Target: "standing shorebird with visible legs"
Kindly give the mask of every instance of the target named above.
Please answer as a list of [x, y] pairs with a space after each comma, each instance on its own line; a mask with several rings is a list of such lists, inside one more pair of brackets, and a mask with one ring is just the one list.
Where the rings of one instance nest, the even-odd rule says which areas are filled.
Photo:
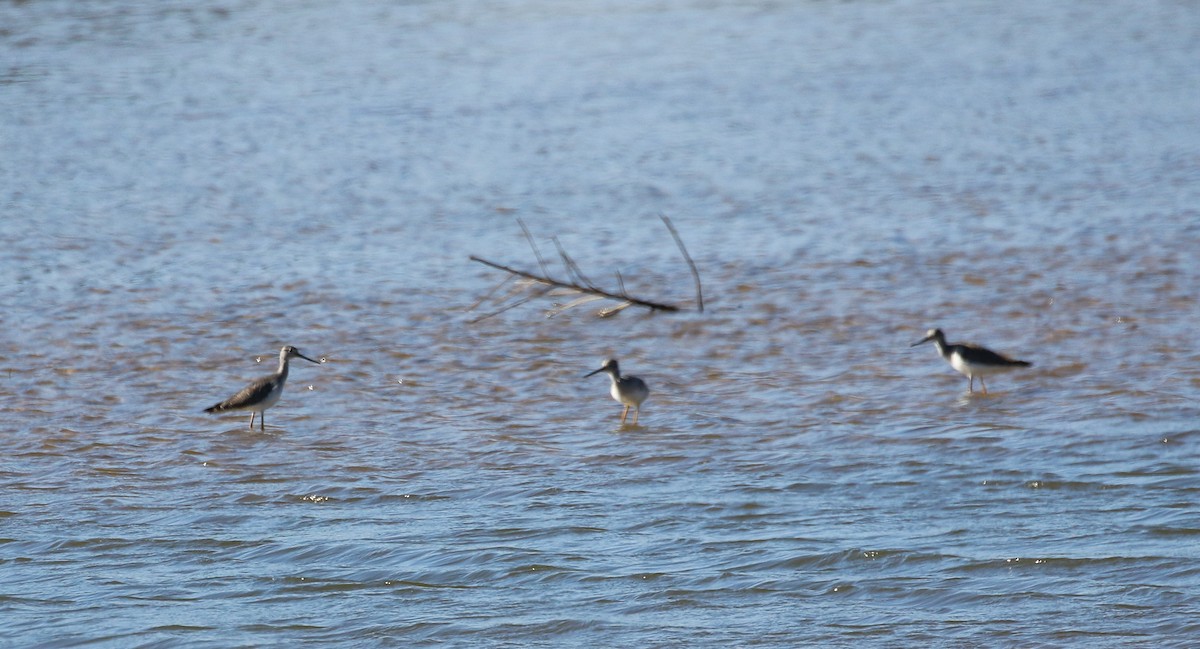
[[637, 425], [641, 404], [649, 395], [649, 390], [646, 384], [642, 379], [631, 376], [621, 376], [617, 360], [609, 359], [603, 363], [602, 367], [586, 375], [585, 378], [603, 372], [607, 373], [611, 380], [611, 386], [610, 393], [613, 399], [624, 405], [624, 409], [621, 418], [621, 424], [624, 425], [630, 407], [635, 407], [635, 416], [633, 425]]
[[205, 409], [209, 413], [217, 413], [227, 411], [242, 411], [249, 410], [252, 414], [249, 427], [252, 431], [256, 414], [260, 416], [260, 430], [265, 430], [265, 410], [276, 404], [281, 397], [289, 371], [289, 359], [296, 357], [319, 364], [319, 362], [305, 356], [294, 346], [286, 346], [280, 349], [278, 369], [274, 374], [258, 378], [234, 395], [224, 401]]
[[941, 329], [930, 329], [924, 338], [909, 346], [913, 347], [932, 340], [938, 352], [956, 370], [969, 378], [969, 392], [973, 393], [973, 382], [975, 377], [979, 377], [984, 394], [988, 394], [983, 376], [1005, 372], [1021, 367], [1027, 367], [1032, 364], [1026, 361], [1013, 359], [977, 345], [946, 342], [944, 334]]

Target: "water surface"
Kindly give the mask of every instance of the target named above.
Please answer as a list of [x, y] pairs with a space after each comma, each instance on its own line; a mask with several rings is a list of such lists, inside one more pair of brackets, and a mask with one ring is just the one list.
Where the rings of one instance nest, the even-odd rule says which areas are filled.
[[[1186, 3], [701, 2], [363, 2], [87, 3], [50, 0], [0, 5], [0, 397], [0, 636], [6, 646], [576, 646], [1193, 646], [1200, 641], [1197, 303], [1200, 239], [1200, 11]], [[491, 305], [469, 308], [502, 278], [467, 256], [536, 269], [517, 218], [552, 259], [555, 236], [596, 282], [691, 307], [692, 280], [658, 215], [672, 217], [704, 277], [706, 311], [596, 319], [594, 304], [548, 318], [549, 297], [474, 323]], [[928, 347], [908, 348], [931, 326], [1033, 362], [1032, 370], [995, 378], [979, 396]], [[248, 416], [200, 412], [268, 371], [285, 343], [328, 362], [296, 365], [264, 432], [246, 430]], [[604, 377], [581, 378], [612, 355], [653, 389], [638, 427], [620, 426]]]

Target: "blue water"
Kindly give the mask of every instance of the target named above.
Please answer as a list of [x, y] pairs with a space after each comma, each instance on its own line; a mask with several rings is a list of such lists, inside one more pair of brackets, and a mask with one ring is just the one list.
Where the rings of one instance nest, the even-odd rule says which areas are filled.
[[[1200, 285], [1200, 8], [1177, 2], [1008, 3], [874, 2], [368, 2], [88, 3], [42, 0], [0, 7], [0, 419], [0, 646], [749, 646], [1193, 646], [1200, 643], [1200, 509], [1196, 286]], [[595, 283], [682, 306], [682, 313], [596, 317], [597, 302], [546, 315], [573, 297], [552, 294], [480, 320], [507, 305], [501, 275], [467, 257], [537, 270], [518, 218], [561, 277], [554, 237]], [[325, 364], [297, 364], [264, 432], [247, 430], [248, 415], [201, 412], [265, 372], [288, 343]], [[995, 377], [981, 396], [919, 339], [932, 326], [1034, 363], [1033, 369]], [[622, 426], [605, 377], [583, 378], [610, 355], [652, 388], [637, 426]], [[659, 217], [670, 216], [702, 274], [706, 309], [696, 312], [691, 274]]]

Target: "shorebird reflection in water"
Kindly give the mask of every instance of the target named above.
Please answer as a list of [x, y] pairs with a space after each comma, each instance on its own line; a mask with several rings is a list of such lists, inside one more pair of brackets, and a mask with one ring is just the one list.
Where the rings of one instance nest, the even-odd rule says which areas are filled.
[[988, 393], [984, 380], [985, 376], [1004, 372], [1021, 367], [1029, 367], [1031, 363], [1021, 360], [1015, 360], [980, 346], [969, 344], [947, 343], [941, 329], [930, 329], [925, 337], [910, 346], [916, 346], [932, 340], [938, 352], [956, 370], [969, 378], [969, 392], [973, 392], [973, 380], [979, 376], [984, 395]]
[[258, 378], [233, 396], [204, 410], [209, 413], [217, 413], [227, 411], [242, 411], [249, 410], [252, 414], [249, 426], [252, 430], [256, 414], [260, 415], [260, 430], [265, 430], [265, 410], [276, 404], [281, 397], [288, 375], [289, 367], [288, 363], [289, 359], [296, 357], [318, 364], [320, 362], [304, 356], [296, 347], [286, 346], [280, 349], [278, 369], [274, 374]]
[[621, 418], [621, 425], [625, 423], [628, 412], [631, 406], [635, 408], [635, 416], [633, 424], [637, 425], [641, 404], [649, 395], [649, 390], [645, 382], [639, 378], [631, 376], [621, 376], [617, 360], [608, 358], [600, 368], [587, 374], [585, 378], [601, 372], [607, 373], [611, 380], [611, 386], [610, 393], [612, 398], [625, 406]]

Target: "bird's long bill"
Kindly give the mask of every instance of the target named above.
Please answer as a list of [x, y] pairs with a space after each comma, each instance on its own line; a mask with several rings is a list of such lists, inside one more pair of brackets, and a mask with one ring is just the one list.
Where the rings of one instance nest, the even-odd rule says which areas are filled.
[[932, 335], [923, 338], [911, 344], [910, 347], [914, 347], [929, 341], [933, 339]]
[[607, 368], [603, 367], [586, 374], [583, 378], [586, 378], [601, 372], [605, 370]]
[[298, 352], [296, 352], [296, 356], [317, 364], [321, 364], [320, 362], [312, 359]]

